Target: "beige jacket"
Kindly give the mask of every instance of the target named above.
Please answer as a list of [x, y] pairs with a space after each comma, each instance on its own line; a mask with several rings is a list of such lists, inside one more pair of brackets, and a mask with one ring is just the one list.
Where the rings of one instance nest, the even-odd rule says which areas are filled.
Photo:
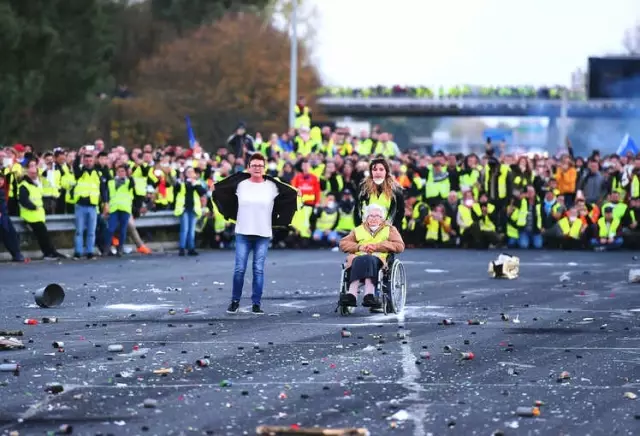
[[[396, 228], [387, 224], [385, 224], [379, 228], [376, 233], [386, 226], [390, 227], [389, 239], [376, 245], [375, 252], [382, 253], [393, 253], [398, 254], [403, 252], [405, 248], [405, 245], [400, 234]], [[355, 230], [352, 230], [348, 235], [341, 239], [339, 246], [342, 252], [349, 253], [346, 260], [345, 267], [349, 268], [358, 251], [359, 246], [355, 236]], [[367, 224], [363, 223], [364, 227], [369, 230]]]

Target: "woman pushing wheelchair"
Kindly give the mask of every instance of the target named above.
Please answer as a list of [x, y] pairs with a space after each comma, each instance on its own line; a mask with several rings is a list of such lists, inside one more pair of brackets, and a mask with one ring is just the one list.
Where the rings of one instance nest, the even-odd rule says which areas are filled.
[[[401, 267], [401, 277], [402, 306], [404, 306], [404, 299], [406, 292], [406, 286], [403, 266], [398, 261], [394, 261], [392, 274], [388, 275], [383, 274], [390, 270], [389, 257], [404, 251], [405, 245], [398, 230], [386, 221], [387, 211], [384, 207], [378, 204], [370, 204], [364, 208], [363, 223], [357, 227], [341, 240], [339, 245], [341, 250], [348, 254], [344, 267], [345, 289], [341, 289], [339, 305], [342, 308], [352, 308], [357, 306], [357, 297], [360, 284], [364, 281], [364, 295], [361, 306], [376, 309], [381, 307], [383, 303], [380, 299], [389, 298], [389, 307], [400, 305], [394, 300], [393, 289], [394, 283], [379, 283], [383, 280], [387, 281]], [[380, 290], [381, 286], [386, 288], [376, 295], [376, 290]]]

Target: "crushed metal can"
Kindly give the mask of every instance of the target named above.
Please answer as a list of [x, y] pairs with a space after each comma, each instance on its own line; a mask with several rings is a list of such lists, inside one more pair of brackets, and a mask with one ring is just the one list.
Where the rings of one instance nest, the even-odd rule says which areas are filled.
[[210, 364], [210, 360], [208, 359], [199, 359], [196, 361], [196, 365], [199, 367], [208, 367]]
[[536, 417], [540, 415], [540, 409], [537, 407], [531, 407], [525, 406], [523, 407], [519, 407], [516, 409], [516, 413], [518, 416], [525, 417]]

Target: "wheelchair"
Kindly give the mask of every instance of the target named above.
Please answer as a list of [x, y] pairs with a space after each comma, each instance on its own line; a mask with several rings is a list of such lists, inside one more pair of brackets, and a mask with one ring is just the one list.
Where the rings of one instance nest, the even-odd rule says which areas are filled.
[[[379, 276], [375, 291], [375, 295], [380, 303], [380, 308], [371, 308], [371, 313], [397, 314], [401, 313], [404, 309], [406, 301], [406, 296], [407, 282], [405, 268], [402, 262], [396, 258], [394, 254], [390, 253], [387, 258], [387, 266], [380, 269], [378, 273]], [[345, 268], [343, 263], [341, 276], [339, 296], [348, 292], [350, 281], [349, 269]], [[345, 316], [352, 314], [356, 307], [342, 306], [339, 298], [336, 310], [340, 315]], [[362, 293], [363, 283], [359, 286], [358, 294]]]

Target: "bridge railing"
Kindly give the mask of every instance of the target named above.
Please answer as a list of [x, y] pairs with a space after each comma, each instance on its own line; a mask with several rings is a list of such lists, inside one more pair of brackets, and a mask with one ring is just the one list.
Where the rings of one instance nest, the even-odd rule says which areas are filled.
[[489, 87], [462, 85], [451, 87], [403, 87], [399, 86], [389, 87], [348, 88], [340, 87], [323, 87], [317, 90], [317, 97], [347, 97], [370, 98], [393, 97], [406, 97], [432, 99], [453, 99], [477, 98], [488, 99], [492, 98], [499, 99], [537, 99], [560, 100], [565, 92], [570, 100], [586, 100], [586, 95], [584, 91], [569, 90], [563, 86], [547, 87], [515, 86]]

